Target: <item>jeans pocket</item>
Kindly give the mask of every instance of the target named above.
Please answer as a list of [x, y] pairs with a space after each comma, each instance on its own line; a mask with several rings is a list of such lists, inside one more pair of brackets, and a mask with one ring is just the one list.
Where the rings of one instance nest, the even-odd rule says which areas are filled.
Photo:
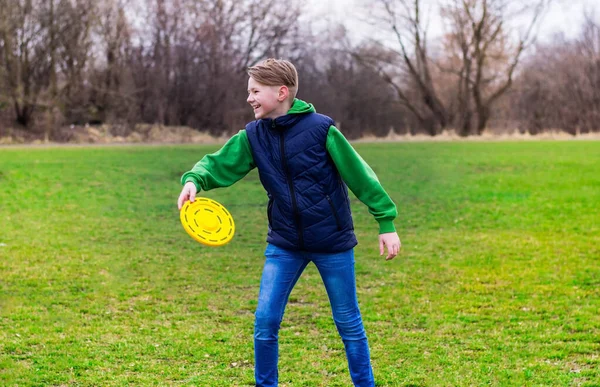
[[277, 249], [277, 247], [269, 243], [268, 242], [264, 253], [265, 257], [269, 256], [274, 255]]

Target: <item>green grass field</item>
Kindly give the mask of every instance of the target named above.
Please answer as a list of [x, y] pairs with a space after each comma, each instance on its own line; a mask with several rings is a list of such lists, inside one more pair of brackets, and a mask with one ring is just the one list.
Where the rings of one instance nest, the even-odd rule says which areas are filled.
[[[253, 317], [263, 260], [266, 229], [266, 196], [255, 171], [232, 187], [205, 193], [226, 205], [236, 219], [237, 233], [231, 244], [221, 248], [207, 248], [193, 241], [180, 226], [176, 205], [180, 175], [217, 146], [124, 146], [120, 147], [0, 149], [0, 386], [121, 386], [126, 385], [253, 386]], [[402, 253], [390, 263], [378, 256], [377, 226], [364, 205], [351, 196], [359, 244], [356, 249], [359, 300], [371, 346], [377, 386], [600, 386], [600, 142], [566, 142], [356, 143], [359, 153], [369, 162], [400, 209], [396, 225], [404, 247]], [[324, 289], [314, 265], [310, 265], [292, 293], [280, 334], [280, 386], [351, 386], [342, 343], [335, 329]]]

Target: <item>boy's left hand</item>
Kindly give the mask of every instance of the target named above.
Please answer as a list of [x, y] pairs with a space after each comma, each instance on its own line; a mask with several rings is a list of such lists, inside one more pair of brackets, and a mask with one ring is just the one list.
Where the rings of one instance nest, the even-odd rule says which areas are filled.
[[379, 234], [379, 239], [380, 255], [384, 255], [384, 246], [387, 246], [388, 251], [388, 255], [386, 256], [386, 260], [390, 260], [394, 258], [399, 252], [401, 244], [398, 234], [396, 232], [387, 233]]

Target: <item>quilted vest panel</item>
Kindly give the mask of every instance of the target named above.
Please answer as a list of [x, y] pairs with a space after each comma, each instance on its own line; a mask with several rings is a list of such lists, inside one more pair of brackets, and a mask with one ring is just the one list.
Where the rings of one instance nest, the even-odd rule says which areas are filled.
[[269, 199], [267, 209], [269, 224], [267, 241], [284, 249], [329, 253], [345, 251], [355, 246], [357, 242], [353, 225], [347, 188], [326, 149], [327, 134], [330, 126], [335, 123], [329, 117], [316, 113], [290, 114], [274, 119], [263, 119], [251, 122], [246, 127], [247, 135], [261, 182], [267, 193]]

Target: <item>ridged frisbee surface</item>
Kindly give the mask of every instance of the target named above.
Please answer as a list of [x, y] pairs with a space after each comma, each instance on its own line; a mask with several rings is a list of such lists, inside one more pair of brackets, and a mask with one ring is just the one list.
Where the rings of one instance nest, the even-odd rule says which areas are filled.
[[223, 205], [209, 198], [197, 197], [194, 202], [186, 201], [180, 212], [180, 220], [186, 232], [195, 240], [205, 245], [212, 246], [221, 246], [226, 244], [232, 240], [235, 232], [235, 224], [233, 218]]

